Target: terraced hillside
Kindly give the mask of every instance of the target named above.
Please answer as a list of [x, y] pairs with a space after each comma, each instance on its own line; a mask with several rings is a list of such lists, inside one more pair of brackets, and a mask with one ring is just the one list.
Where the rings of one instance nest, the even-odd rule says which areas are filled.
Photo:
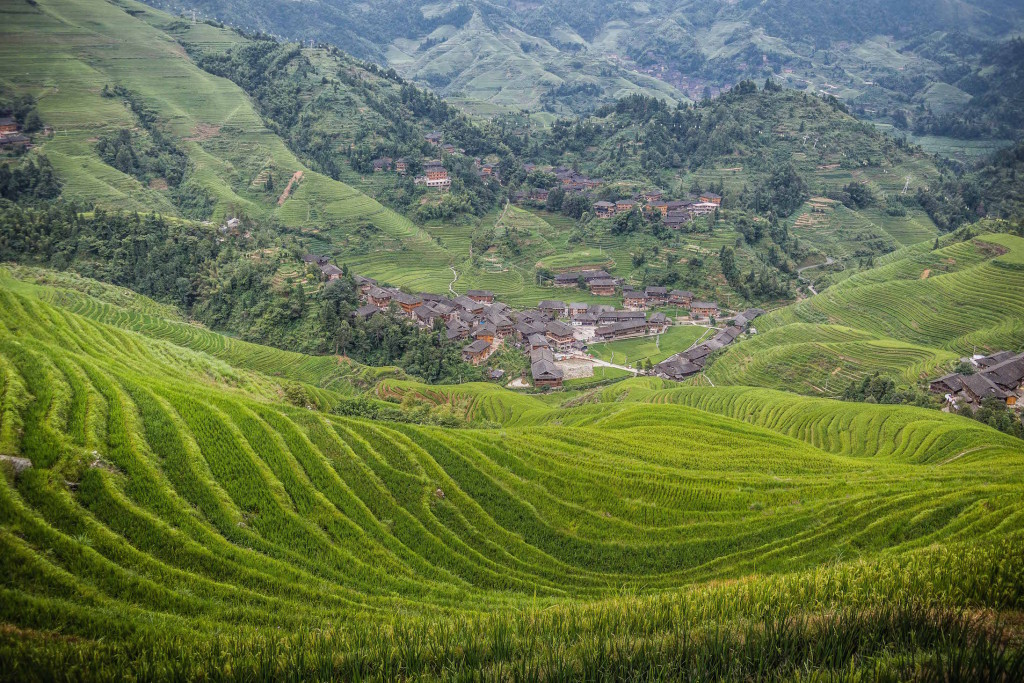
[[[816, 401], [755, 390], [662, 389], [660, 383], [635, 379], [565, 409], [492, 387], [435, 388], [390, 382], [379, 394], [415, 392], [439, 402], [473, 394], [472, 410], [500, 427], [455, 429], [349, 418], [282, 402], [280, 381], [183, 346], [198, 338], [146, 323], [146, 301], [115, 310], [115, 292], [79, 296], [0, 278], [0, 444], [6, 474], [0, 481], [0, 623], [0, 679], [194, 678], [340, 680], [358, 678], [457, 677], [478, 669], [493, 678], [610, 677], [658, 672], [667, 677], [749, 677], [771, 660], [780, 675], [797, 671], [840, 672], [858, 664], [904, 678], [907, 671], [948, 671], [947, 652], [969, 673], [985, 666], [1011, 679], [1024, 660], [1017, 649], [973, 647], [996, 632], [958, 610], [1024, 608], [1024, 560], [1018, 551], [1024, 517], [1024, 445], [968, 420], [925, 411]], [[230, 359], [256, 350], [235, 346]], [[234, 345], [210, 342], [213, 354]]]
[[[113, 209], [178, 215], [184, 210], [173, 192], [157, 181], [146, 184], [104, 162], [95, 148], [98, 139], [127, 128], [147, 138], [139, 119], [125, 98], [104, 96], [104, 89], [122, 88], [154, 114], [154, 126], [187, 156], [188, 166], [183, 187], [208, 200], [213, 221], [240, 214], [303, 229], [310, 237], [323, 239], [341, 259], [346, 257], [366, 275], [415, 288], [443, 291], [447, 284], [449, 255], [410, 221], [353, 187], [310, 170], [263, 121], [244, 92], [228, 80], [215, 77], [198, 68], [168, 31], [189, 26], [171, 16], [127, 0], [111, 3], [82, 0], [42, 0], [37, 3], [6, 3], [0, 10], [0, 69], [4, 74], [3, 90], [37, 97], [40, 117], [56, 130], [52, 138], [40, 138], [39, 152], [49, 157], [64, 185], [63, 198]], [[234, 33], [197, 27], [195, 42], [241, 40]], [[379, 239], [371, 258], [355, 233], [369, 224]], [[271, 167], [281, 187], [268, 193], [254, 180]], [[303, 173], [285, 202], [277, 202], [287, 179]]]
[[852, 381], [880, 371], [907, 385], [917, 385], [944, 372], [957, 358], [977, 351], [1018, 350], [1024, 343], [1024, 270], [1020, 265], [1024, 249], [1024, 239], [1008, 234], [985, 234], [965, 241], [955, 235], [944, 238], [946, 245], [934, 250], [929, 242], [892, 253], [878, 267], [850, 276], [819, 295], [777, 311], [757, 321], [758, 337], [733, 347], [712, 365], [707, 375], [717, 384], [756, 385], [817, 395], [837, 395]]

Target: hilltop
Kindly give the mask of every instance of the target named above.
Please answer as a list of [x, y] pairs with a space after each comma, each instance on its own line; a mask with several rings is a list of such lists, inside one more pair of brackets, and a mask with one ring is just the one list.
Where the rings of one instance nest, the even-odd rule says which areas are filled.
[[[206, 333], [180, 336], [176, 322], [151, 323], [168, 311], [120, 290], [70, 283], [39, 272], [0, 277], [0, 361], [3, 372], [2, 556], [5, 579], [2, 677], [43, 680], [75, 664], [75, 677], [88, 681], [130, 675], [201, 677], [219, 673], [326, 680], [388, 671], [448, 678], [460, 671], [526, 667], [548, 676], [619, 675], [629, 671], [697, 671], [727, 677], [752, 675], [770, 655], [779, 671], [837, 672], [865, 666], [900, 677], [912, 671], [944, 671], [948, 652], [965, 653], [961, 671], [1014, 671], [1021, 659], [1012, 648], [976, 649], [992, 632], [968, 626], [961, 609], [1012, 610], [1020, 606], [1019, 525], [1023, 447], [1017, 441], [963, 418], [902, 407], [843, 405], [857, 438], [834, 421], [835, 404], [757, 390], [669, 389], [649, 380], [633, 380], [564, 408], [474, 384], [448, 390], [453, 407], [485, 405], [490, 427], [467, 421], [462, 429], [353, 417], [342, 387], [301, 384], [305, 406], [263, 370], [279, 366], [272, 354]], [[826, 657], [815, 648], [777, 651], [799, 641], [841, 648]], [[424, 385], [392, 385], [387, 391], [439, 396]]]

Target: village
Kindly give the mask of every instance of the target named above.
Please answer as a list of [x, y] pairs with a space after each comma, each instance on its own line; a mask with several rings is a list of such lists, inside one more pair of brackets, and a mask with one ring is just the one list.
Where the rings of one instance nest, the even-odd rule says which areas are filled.
[[931, 382], [929, 388], [934, 393], [943, 395], [947, 411], [956, 411], [967, 405], [972, 411], [977, 410], [985, 400], [996, 400], [1012, 408], [1017, 407], [1024, 398], [1024, 353], [1015, 353], [1004, 350], [988, 356], [977, 354], [960, 360], [957, 372], [946, 375]]
[[[503, 347], [519, 349], [530, 358], [530, 373], [519, 378], [505, 378], [501, 370], [489, 369], [490, 380], [513, 379], [510, 388], [562, 388], [569, 367], [575, 373], [581, 365], [615, 367], [633, 374], [649, 374], [667, 379], [683, 380], [701, 373], [710, 355], [737, 340], [764, 311], [754, 308], [732, 316], [715, 303], [697, 300], [692, 292], [655, 287], [637, 291], [603, 271], [583, 271], [556, 276], [555, 287], [577, 286], [582, 279], [594, 291], [613, 293], [620, 287], [622, 291], [622, 306], [547, 300], [530, 309], [516, 310], [496, 300], [495, 292], [473, 289], [453, 298], [431, 293], [411, 294], [394, 287], [381, 286], [375, 279], [354, 275], [361, 305], [352, 315], [364, 321], [389, 309], [405, 316], [422, 329], [433, 329], [439, 321], [444, 325], [448, 341], [467, 342], [461, 351], [465, 362], [484, 367], [490, 357]], [[674, 324], [702, 325], [718, 334], [649, 368], [616, 365], [593, 358], [588, 352], [588, 345], [662, 335]], [[308, 254], [302, 259], [309, 266], [317, 269], [326, 282], [344, 277], [344, 271], [322, 256]], [[688, 314], [673, 320], [665, 312], [654, 310], [673, 307]]]
[[[639, 209], [648, 220], [659, 220], [665, 227], [677, 230], [696, 218], [713, 214], [722, 206], [722, 196], [712, 192], [702, 192], [695, 198], [683, 200], [666, 200], [664, 190], [649, 189], [615, 201], [600, 200], [593, 203], [592, 210], [596, 218], [607, 219]], [[510, 201], [516, 204], [542, 206], [547, 202], [551, 192], [557, 188], [568, 194], [587, 194], [606, 184], [603, 180], [589, 177], [567, 167], [538, 166], [532, 163], [524, 163], [523, 170], [529, 176], [538, 171], [555, 179], [550, 186], [519, 189], [510, 195]], [[441, 153], [441, 159], [431, 159], [422, 163], [423, 173], [414, 177], [414, 184], [444, 192], [452, 187], [452, 178], [444, 163], [444, 157], [465, 154], [463, 150], [443, 141], [443, 132], [433, 131], [424, 136], [426, 141]], [[405, 177], [418, 163], [406, 157], [394, 158], [385, 156], [374, 159], [371, 164], [374, 173], [393, 173]], [[482, 179], [504, 184], [498, 165], [474, 157], [473, 163], [477, 173]]]

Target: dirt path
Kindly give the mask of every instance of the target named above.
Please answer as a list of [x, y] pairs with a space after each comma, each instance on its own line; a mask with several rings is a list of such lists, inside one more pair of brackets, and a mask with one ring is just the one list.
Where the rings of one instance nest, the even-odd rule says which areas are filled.
[[453, 279], [449, 285], [449, 289], [450, 293], [454, 296], [458, 296], [454, 289], [453, 290], [453, 286], [458, 279], [458, 274], [454, 267], [450, 265], [450, 268], [453, 274]]
[[495, 229], [497, 229], [504, 219], [505, 216], [510, 205], [510, 201], [507, 200], [501, 214], [497, 220], [495, 224]]
[[808, 270], [820, 268], [824, 266], [829, 266], [835, 264], [835, 259], [829, 256], [826, 256], [826, 262], [824, 263], [811, 265], [800, 268], [797, 270], [797, 274], [799, 275]]
[[289, 181], [284, 191], [280, 196], [277, 202], [279, 206], [284, 204], [284, 203], [289, 197], [292, 192], [294, 186], [303, 176], [303, 171], [296, 171]]
[[945, 465], [953, 462], [965, 456], [979, 451], [984, 450], [990, 447], [986, 445], [968, 449], [958, 454], [938, 463], [937, 462], [937, 466]]
[[818, 264], [802, 267], [797, 270], [798, 279], [805, 283], [812, 296], [816, 296], [818, 293], [810, 279], [803, 276], [805, 271], [833, 265], [836, 261], [831, 256], [826, 256], [826, 262], [822, 264]]
[[930, 269], [925, 269], [927, 270], [924, 270], [920, 277], [920, 279], [924, 280], [929, 278], [931, 272]]

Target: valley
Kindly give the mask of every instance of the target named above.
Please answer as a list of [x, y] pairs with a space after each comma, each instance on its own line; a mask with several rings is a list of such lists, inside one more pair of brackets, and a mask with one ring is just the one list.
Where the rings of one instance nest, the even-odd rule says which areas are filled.
[[698, 680], [1015, 681], [1024, 679], [1024, 187], [1018, 80], [1021, 9], [1004, 0], [880, 2], [451, 2], [352, 2], [11, 0], [0, 12], [0, 681]]

